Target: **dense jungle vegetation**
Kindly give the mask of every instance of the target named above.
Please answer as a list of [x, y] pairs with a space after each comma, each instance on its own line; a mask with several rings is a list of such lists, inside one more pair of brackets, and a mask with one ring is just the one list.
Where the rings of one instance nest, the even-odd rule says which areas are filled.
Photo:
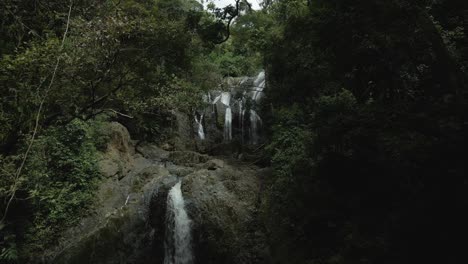
[[266, 202], [262, 212], [275, 263], [461, 263], [467, 260], [464, 240], [467, 236], [468, 184], [466, 142], [468, 119], [468, 2], [443, 0], [362, 0], [264, 0], [260, 10], [252, 10], [249, 1], [239, 0], [221, 9], [211, 3], [205, 6], [194, 0], [122, 0], [40, 1], [2, 0], [0, 7], [0, 263], [22, 263], [51, 246], [62, 231], [73, 225], [88, 212], [101, 177], [98, 169], [97, 158], [108, 136], [104, 123], [116, 120], [124, 124], [137, 140], [159, 141], [172, 133], [173, 109], [190, 115], [202, 103], [202, 94], [216, 86], [227, 76], [251, 76], [265, 68], [267, 79], [266, 102], [261, 106], [267, 143], [262, 154], [274, 173], [264, 181]]

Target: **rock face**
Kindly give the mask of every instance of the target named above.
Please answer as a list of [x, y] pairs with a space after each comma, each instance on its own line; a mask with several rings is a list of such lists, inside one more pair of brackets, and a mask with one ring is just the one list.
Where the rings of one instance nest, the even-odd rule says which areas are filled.
[[258, 218], [258, 210], [260, 203], [259, 192], [261, 184], [260, 177], [261, 171], [257, 168], [243, 164], [224, 161], [191, 151], [166, 151], [156, 145], [132, 142], [126, 128], [117, 123], [110, 123], [111, 135], [106, 152], [102, 154], [101, 169], [104, 177], [96, 196], [93, 213], [80, 221], [79, 225], [65, 232], [58, 246], [45, 252], [43, 257], [36, 263], [87, 263], [106, 264], [129, 263], [141, 264], [150, 263], [164, 263], [164, 244], [166, 205], [168, 192], [182, 177], [182, 189], [186, 202], [188, 212], [193, 224], [192, 234], [194, 241], [193, 249], [197, 263], [270, 263], [263, 229]]
[[56, 248], [46, 251], [43, 257], [36, 262], [49, 263], [161, 263], [163, 259], [162, 244], [159, 242], [164, 240], [164, 230], [165, 200], [169, 189], [177, 182], [177, 178], [165, 166], [169, 153], [153, 145], [141, 144], [136, 147], [125, 127], [118, 123], [110, 123], [109, 127], [111, 136], [105, 153], [101, 155], [100, 168], [104, 178], [96, 195], [93, 213], [80, 221], [80, 225], [66, 231]]
[[185, 177], [182, 183], [182, 190], [187, 202], [190, 217], [193, 221], [193, 228], [195, 247], [196, 263], [268, 263], [266, 241], [258, 216], [260, 179], [256, 169], [243, 165], [233, 166], [219, 160], [212, 160], [200, 166], [201, 169]]
[[232, 154], [232, 150], [239, 151], [235, 146], [244, 145], [260, 145], [265, 140], [262, 136], [262, 120], [260, 116], [261, 108], [261, 104], [264, 97], [264, 91], [266, 87], [266, 76], [263, 70], [256, 77], [249, 77], [225, 78], [218, 88], [207, 92], [203, 97], [206, 107], [197, 109], [192, 122], [192, 133], [195, 139], [196, 149], [201, 152], [213, 154]]
[[197, 153], [198, 152], [188, 151], [173, 151], [175, 152], [171, 152], [169, 156], [169, 160], [170, 160], [176, 164], [180, 165], [193, 166], [193, 165], [203, 163], [209, 160], [209, 156]]
[[132, 166], [132, 162], [134, 161], [134, 148], [132, 145], [129, 133], [127, 129], [121, 124], [116, 122], [111, 122], [113, 123], [108, 124], [108, 128], [110, 136], [110, 139], [107, 145], [107, 149], [99, 162], [101, 172], [104, 176], [109, 177], [117, 176], [118, 177], [122, 177], [127, 174]]

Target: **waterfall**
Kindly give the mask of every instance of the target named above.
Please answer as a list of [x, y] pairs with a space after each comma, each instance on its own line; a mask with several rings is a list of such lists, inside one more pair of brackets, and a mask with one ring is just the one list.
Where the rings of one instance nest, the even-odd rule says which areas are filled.
[[217, 109], [216, 110], [216, 105], [219, 100], [220, 100], [221, 96], [220, 94], [219, 96], [215, 97], [215, 99], [211, 101], [212, 109], [212, 114], [215, 114]]
[[265, 72], [263, 71], [259, 73], [259, 74], [256, 78], [253, 83], [253, 89], [252, 100], [257, 101], [263, 96], [263, 91], [265, 87]]
[[223, 92], [221, 95], [221, 101], [224, 105], [228, 107], [230, 106], [230, 102], [231, 94], [228, 92]]
[[240, 98], [238, 102], [239, 110], [238, 114], [239, 122], [239, 129], [241, 132], [241, 141], [243, 145], [244, 137], [244, 112], [245, 114], [244, 105], [244, 97]]
[[258, 130], [260, 124], [261, 126], [261, 122], [262, 122], [260, 117], [256, 112], [255, 110], [250, 110], [250, 137], [252, 144], [258, 144], [259, 139]]
[[238, 114], [239, 118], [239, 129], [242, 129], [242, 121], [243, 105], [243, 100], [241, 99], [240, 98], [238, 102], [239, 110]]
[[221, 96], [220, 94], [219, 96], [215, 97], [215, 98], [212, 102], [213, 106], [214, 105], [220, 100]]
[[168, 194], [167, 200], [166, 219], [166, 229], [164, 245], [165, 253], [164, 264], [193, 264], [194, 261], [192, 253], [191, 236], [191, 221], [187, 215], [181, 189], [181, 180], [176, 185], [171, 188]]
[[241, 131], [242, 143], [244, 143], [244, 137], [245, 139], [244, 130], [244, 126], [245, 128], [244, 122], [246, 110], [244, 110], [246, 109], [242, 110], [241, 117]]
[[225, 115], [224, 132], [224, 139], [227, 141], [232, 140], [232, 112], [230, 107], [228, 107], [227, 106]]
[[203, 120], [204, 116], [203, 113], [200, 117], [200, 119], [199, 121], [196, 114], [195, 117], [195, 121], [197, 125], [198, 129], [197, 131], [198, 133], [199, 138], [202, 140], [206, 139], [205, 138], [205, 135], [203, 125]]
[[230, 105], [231, 94], [228, 92], [222, 92], [221, 95], [221, 101], [226, 107], [225, 113], [224, 132], [224, 138], [227, 142], [228, 141], [232, 140], [232, 111]]
[[[217, 89], [203, 94], [203, 100], [206, 104], [206, 108], [197, 110], [199, 114], [200, 112], [208, 113], [209, 116], [197, 115], [196, 120], [198, 137], [202, 140], [206, 138], [211, 138], [216, 141], [221, 135], [226, 143], [235, 138], [240, 138], [241, 143], [258, 144], [260, 140], [261, 123], [261, 119], [258, 113], [256, 112], [265, 96], [266, 80], [266, 72], [263, 70], [253, 77], [231, 78], [226, 78], [223, 84], [220, 84]], [[209, 135], [205, 135], [206, 130], [212, 131]], [[225, 125], [220, 127], [221, 123]]]

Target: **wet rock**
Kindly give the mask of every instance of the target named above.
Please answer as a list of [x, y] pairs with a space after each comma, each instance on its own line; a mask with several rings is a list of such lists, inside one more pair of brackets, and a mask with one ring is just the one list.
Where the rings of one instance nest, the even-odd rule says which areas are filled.
[[174, 147], [168, 143], [165, 143], [160, 147], [164, 150], [169, 151], [173, 151], [174, 149]]
[[195, 169], [192, 167], [188, 167], [176, 165], [172, 163], [168, 163], [167, 162], [166, 167], [169, 171], [171, 175], [174, 175], [179, 177], [183, 177], [189, 174], [194, 172]]
[[260, 222], [257, 216], [258, 194], [260, 186], [260, 181], [254, 170], [245, 166], [232, 166], [213, 160], [212, 165], [216, 164], [217, 170], [202, 169], [186, 176], [182, 183], [182, 190], [187, 202], [187, 207], [193, 223], [193, 230], [197, 263], [268, 263], [265, 256], [267, 251], [266, 240], [262, 230]]
[[79, 264], [86, 263], [109, 263], [150, 263], [151, 247], [151, 232], [146, 232], [145, 219], [141, 217], [136, 207], [123, 207], [108, 214], [103, 223], [97, 223], [93, 231], [80, 236], [78, 241], [65, 245], [58, 255], [46, 262], [49, 263]]
[[192, 117], [186, 114], [177, 111], [173, 111], [172, 113], [175, 119], [176, 129], [175, 136], [172, 140], [171, 144], [175, 150], [191, 150], [195, 149], [195, 143], [193, 139], [192, 122]]
[[200, 169], [214, 170], [219, 169], [224, 167], [225, 165], [224, 161], [217, 159], [212, 159], [203, 164], [199, 165], [197, 165], [197, 168]]
[[182, 178], [182, 189], [189, 215], [193, 222], [193, 235], [196, 264], [233, 263], [270, 263], [266, 257], [268, 249], [263, 229], [258, 216], [260, 179], [257, 173], [258, 169], [241, 163], [234, 164], [192, 151], [179, 151], [169, 152], [150, 144], [143, 143], [135, 148], [126, 129], [116, 122], [112, 127], [111, 141], [100, 162], [101, 170], [106, 177], [101, 184], [96, 196], [93, 214], [81, 220], [79, 225], [66, 231], [58, 246], [45, 252], [41, 263], [84, 263], [109, 264], [126, 263], [130, 264], [163, 263], [166, 205], [168, 191]]
[[[130, 170], [120, 179], [116, 177], [107, 178], [103, 181], [96, 195], [94, 207], [94, 213], [81, 220], [79, 225], [67, 230], [60, 241], [58, 246], [45, 252], [44, 259], [36, 262], [47, 263], [94, 263], [99, 264], [136, 263], [159, 263], [154, 261], [162, 258], [161, 251], [162, 245], [157, 243], [163, 240], [164, 213], [165, 197], [167, 190], [175, 184], [177, 177], [171, 175], [162, 163], [147, 159], [137, 153], [131, 156]], [[155, 201], [162, 202], [157, 207]]]
[[198, 164], [207, 162], [209, 160], [209, 156], [192, 151], [173, 151], [175, 152], [171, 152], [169, 156], [169, 160], [170, 160], [176, 164], [181, 165], [192, 166]]
[[169, 152], [165, 150], [160, 148], [153, 144], [143, 143], [141, 143], [136, 146], [136, 151], [142, 155], [144, 157], [148, 159], [161, 161], [162, 160], [167, 160], [169, 156]]
[[153, 246], [153, 263], [163, 263], [164, 257], [164, 241], [166, 225], [165, 221], [166, 213], [167, 205], [166, 207], [167, 196], [170, 189], [178, 182], [178, 178], [174, 176], [165, 178], [159, 183], [157, 188], [153, 189], [149, 205], [149, 212], [148, 219], [153, 231], [153, 238], [152, 242]]

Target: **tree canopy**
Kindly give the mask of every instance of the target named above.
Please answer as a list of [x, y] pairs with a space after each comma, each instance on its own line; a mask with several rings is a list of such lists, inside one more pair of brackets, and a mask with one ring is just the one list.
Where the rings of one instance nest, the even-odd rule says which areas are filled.
[[224, 77], [252, 76], [264, 68], [267, 76], [266, 97], [258, 112], [262, 117], [266, 146], [260, 146], [262, 165], [272, 167], [272, 176], [262, 179], [261, 202], [258, 212], [267, 234], [274, 263], [384, 263], [461, 262], [466, 259], [462, 241], [468, 234], [464, 212], [467, 208], [466, 156], [468, 69], [468, 2], [443, 0], [410, 1], [406, 0], [264, 0], [261, 10], [253, 10], [248, 0], [235, 0], [232, 5], [219, 8], [211, 0], [207, 7], [195, 0], [71, 0], [31, 1], [3, 0], [0, 4], [0, 215], [0, 263], [25, 263], [42, 251], [66, 228], [74, 225], [78, 217], [86, 214], [100, 179], [97, 156], [108, 136], [105, 125], [110, 121], [120, 121], [137, 140], [158, 141], [170, 134], [176, 110], [193, 119], [194, 111], [204, 105], [202, 95], [218, 86]]

